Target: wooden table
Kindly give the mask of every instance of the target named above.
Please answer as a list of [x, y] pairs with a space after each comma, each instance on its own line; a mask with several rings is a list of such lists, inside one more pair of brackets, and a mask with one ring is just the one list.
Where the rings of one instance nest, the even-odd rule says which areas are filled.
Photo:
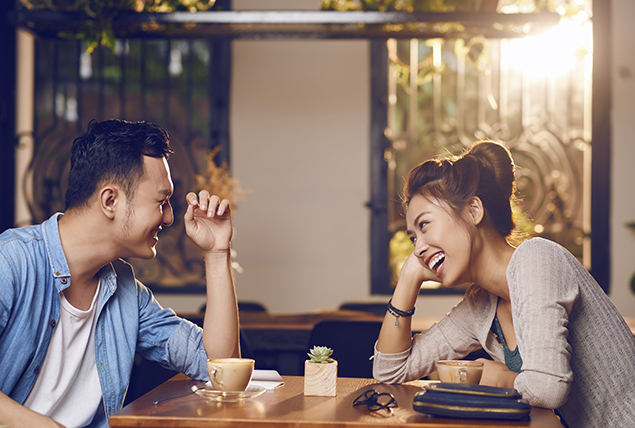
[[[378, 426], [444, 428], [475, 427], [522, 427], [563, 428], [552, 410], [532, 408], [530, 420], [521, 422], [499, 421], [466, 420], [429, 417], [412, 410], [412, 398], [421, 388], [415, 385], [383, 385], [371, 379], [338, 378], [337, 397], [305, 397], [303, 393], [303, 377], [283, 376], [285, 385], [273, 391], [267, 391], [261, 396], [237, 403], [221, 403], [205, 399], [193, 393], [154, 405], [153, 402], [159, 399], [187, 393], [195, 382], [182, 375], [178, 375], [127, 406], [111, 417], [109, 422], [111, 427], [230, 427], [234, 428], [271, 427], [294, 428], [333, 428]], [[363, 392], [372, 388], [379, 392], [391, 392], [395, 397], [399, 405], [390, 413], [386, 411], [370, 412], [364, 406], [352, 407], [353, 400]]]

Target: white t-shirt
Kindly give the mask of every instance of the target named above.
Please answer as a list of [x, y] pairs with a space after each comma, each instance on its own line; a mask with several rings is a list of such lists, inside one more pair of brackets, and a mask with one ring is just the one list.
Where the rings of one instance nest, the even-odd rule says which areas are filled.
[[70, 304], [60, 292], [61, 307], [59, 320], [53, 335], [39, 375], [32, 390], [24, 403], [26, 407], [47, 416], [69, 428], [86, 426], [91, 422], [102, 399], [102, 392], [95, 361], [94, 331], [96, 322], [97, 302], [101, 287], [100, 280], [90, 308], [86, 311], [81, 311]]

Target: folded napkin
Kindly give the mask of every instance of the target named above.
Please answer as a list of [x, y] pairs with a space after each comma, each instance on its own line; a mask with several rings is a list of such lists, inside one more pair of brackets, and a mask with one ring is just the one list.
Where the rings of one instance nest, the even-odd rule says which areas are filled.
[[248, 386], [259, 386], [263, 387], [268, 390], [273, 390], [285, 384], [282, 378], [276, 370], [265, 370], [255, 369], [252, 378]]

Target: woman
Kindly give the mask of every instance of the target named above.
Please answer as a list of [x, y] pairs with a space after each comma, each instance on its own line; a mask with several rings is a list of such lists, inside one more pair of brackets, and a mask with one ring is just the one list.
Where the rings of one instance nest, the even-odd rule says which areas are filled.
[[[420, 378], [435, 370], [435, 362], [442, 359], [459, 359], [482, 347], [494, 360], [485, 360], [481, 384], [517, 389], [531, 405], [555, 409], [569, 427], [635, 427], [635, 342], [629, 328], [601, 288], [574, 256], [558, 244], [541, 238], [526, 240], [515, 249], [509, 242], [515, 229], [512, 211], [515, 199], [514, 165], [509, 150], [489, 140], [476, 143], [459, 157], [429, 160], [414, 168], [408, 175], [404, 189], [404, 201], [408, 233], [415, 248], [404, 264], [376, 345], [374, 361], [374, 378], [385, 383], [398, 383]], [[471, 283], [465, 296], [440, 322], [422, 333], [411, 337], [411, 319], [421, 283], [426, 280], [438, 281], [448, 288]]]

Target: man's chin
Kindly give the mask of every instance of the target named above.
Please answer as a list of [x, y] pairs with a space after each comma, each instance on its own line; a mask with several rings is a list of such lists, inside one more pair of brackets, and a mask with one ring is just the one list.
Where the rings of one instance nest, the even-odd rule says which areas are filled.
[[143, 253], [138, 253], [133, 256], [133, 257], [146, 260], [150, 260], [155, 258], [157, 254], [157, 250], [153, 247], [147, 251]]

